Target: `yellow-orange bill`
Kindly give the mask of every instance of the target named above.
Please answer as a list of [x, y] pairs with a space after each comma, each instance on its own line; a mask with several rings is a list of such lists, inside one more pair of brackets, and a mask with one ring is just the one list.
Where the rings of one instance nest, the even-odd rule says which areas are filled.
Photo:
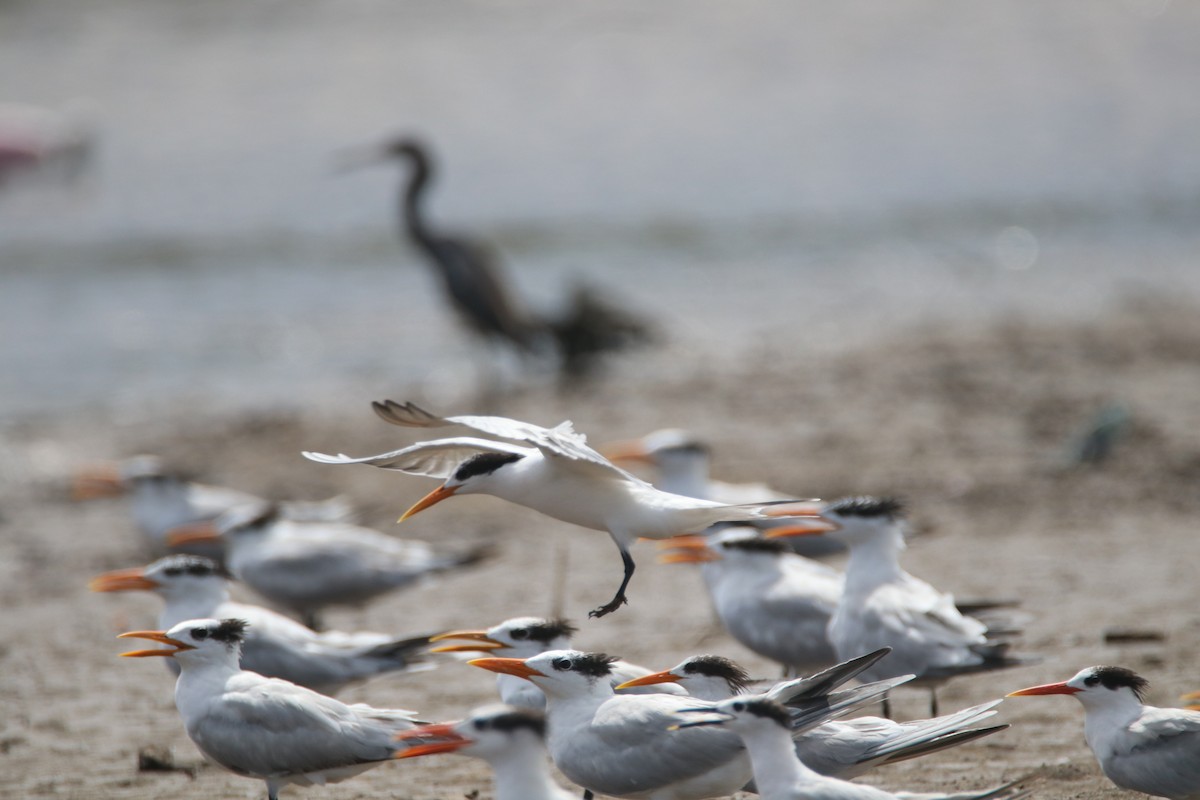
[[1040, 685], [1019, 690], [1009, 693], [1006, 697], [1023, 696], [1049, 695], [1054, 694], [1074, 694], [1081, 690], [1071, 686], [1064, 682], [1058, 683]]
[[165, 631], [132, 631], [120, 634], [117, 638], [136, 638], [159, 642], [172, 646], [172, 650], [157, 649], [134, 651], [120, 654], [123, 657], [137, 657], [172, 656], [181, 651], [196, 649], [192, 646], [167, 636]]
[[508, 674], [527, 679], [534, 676], [545, 676], [541, 672], [526, 665], [523, 659], [509, 658], [493, 658], [486, 658], [474, 659], [467, 662], [468, 664], [499, 673]]
[[430, 653], [471, 652], [487, 652], [505, 647], [504, 643], [492, 639], [488, 636], [486, 631], [468, 630], [444, 632], [430, 638], [430, 643], [452, 639], [468, 640], [467, 643], [444, 645], [430, 649]]
[[212, 522], [197, 522], [176, 527], [167, 532], [166, 543], [170, 548], [200, 542], [214, 542], [222, 540], [220, 534]]
[[152, 590], [160, 586], [157, 582], [145, 577], [141, 567], [111, 571], [95, 576], [88, 584], [89, 589], [96, 592], [112, 592], [138, 590]]
[[825, 534], [839, 529], [838, 525], [823, 519], [812, 519], [797, 523], [772, 527], [766, 530], [764, 534], [766, 538], [783, 538], [788, 537]]
[[678, 682], [680, 677], [668, 671], [661, 671], [627, 681], [616, 686], [614, 690], [620, 690], [634, 687], [673, 682]]
[[447, 487], [444, 485], [438, 487], [421, 499], [411, 507], [398, 519], [398, 523], [403, 522], [410, 517], [454, 495], [458, 487]]
[[122, 495], [126, 490], [122, 483], [118, 467], [114, 464], [96, 466], [82, 470], [76, 474], [72, 481], [72, 498], [77, 501], [81, 501]]

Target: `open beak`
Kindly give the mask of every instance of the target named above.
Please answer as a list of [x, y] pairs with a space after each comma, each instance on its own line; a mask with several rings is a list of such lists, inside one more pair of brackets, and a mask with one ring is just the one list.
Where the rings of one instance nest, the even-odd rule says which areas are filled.
[[72, 498], [77, 501], [82, 501], [123, 495], [126, 490], [121, 480], [119, 470], [116, 464], [106, 464], [83, 469], [75, 475], [72, 482]]
[[452, 752], [471, 744], [471, 740], [462, 736], [455, 731], [455, 723], [448, 722], [424, 725], [395, 734], [393, 738], [399, 741], [417, 741], [402, 750], [396, 752], [393, 757], [398, 759]]
[[430, 638], [430, 643], [451, 639], [459, 639], [468, 640], [472, 643], [447, 645], [431, 648], [429, 652], [434, 653], [467, 652], [488, 652], [506, 647], [504, 643], [492, 639], [488, 636], [486, 631], [465, 631], [452, 631], [436, 635]]
[[168, 547], [176, 547], [201, 542], [221, 542], [221, 536], [213, 522], [198, 522], [178, 526], [168, 531], [165, 539]]
[[459, 487], [449, 487], [442, 485], [425, 496], [411, 507], [399, 518], [398, 523], [403, 522], [410, 517], [454, 495]]
[[1007, 697], [1061, 694], [1069, 695], [1081, 691], [1080, 689], [1070, 686], [1065, 682], [1061, 682], [1030, 687], [1012, 692], [1006, 695]]
[[[1180, 700], [1187, 701], [1200, 701], [1200, 690], [1182, 695]], [[1200, 703], [1192, 703], [1186, 707], [1191, 710], [1200, 710]]]
[[677, 682], [681, 680], [679, 676], [667, 670], [650, 674], [624, 682], [614, 688], [619, 691], [620, 690], [634, 687]]
[[768, 528], [764, 533], [765, 538], [769, 539], [824, 534], [839, 530], [842, 526], [827, 518], [820, 516], [800, 522]]
[[665, 551], [657, 555], [656, 562], [664, 564], [687, 563], [698, 563], [719, 560], [721, 555], [709, 547], [704, 536], [693, 534], [672, 537], [665, 540], [659, 540], [658, 546]]
[[499, 673], [512, 675], [527, 679], [537, 676], [545, 677], [544, 673], [526, 665], [524, 659], [508, 658], [493, 658], [474, 659], [467, 662], [468, 664]]
[[167, 636], [165, 631], [132, 631], [120, 634], [117, 638], [136, 638], [159, 642], [172, 646], [173, 650], [157, 649], [140, 650], [122, 653], [121, 657], [139, 657], [172, 656], [178, 653], [196, 648], [185, 643]]
[[96, 592], [113, 592], [139, 590], [152, 590], [160, 587], [157, 582], [144, 576], [143, 569], [139, 567], [102, 573], [91, 580], [88, 585], [89, 589]]

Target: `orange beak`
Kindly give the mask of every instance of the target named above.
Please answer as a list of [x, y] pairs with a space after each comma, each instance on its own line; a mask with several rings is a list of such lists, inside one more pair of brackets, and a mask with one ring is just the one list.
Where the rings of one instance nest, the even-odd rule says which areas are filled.
[[779, 538], [812, 535], [819, 535], [839, 530], [841, 526], [834, 522], [825, 518], [819, 517], [808, 521], [768, 528], [764, 533], [765, 538]]
[[772, 505], [765, 511], [765, 516], [771, 518], [811, 518], [815, 521], [820, 520], [826, 524], [833, 526], [824, 530], [834, 530], [837, 526], [833, 523], [823, 518], [822, 513], [823, 505], [817, 501], [796, 501], [794, 502], [783, 502]]
[[395, 734], [393, 738], [399, 741], [419, 740], [416, 744], [410, 745], [403, 750], [396, 752], [393, 757], [398, 759], [452, 752], [471, 744], [470, 740], [457, 733], [454, 728], [456, 723], [449, 722], [424, 725]]
[[107, 497], [119, 496], [125, 493], [126, 489], [122, 483], [117, 465], [113, 464], [107, 464], [87, 468], [76, 474], [72, 482], [72, 498], [77, 501], [82, 501]]
[[618, 691], [624, 689], [633, 687], [676, 682], [681, 681], [680, 677], [669, 671], [661, 671], [630, 680], [620, 684], [614, 688]]
[[403, 522], [410, 517], [454, 495], [459, 487], [449, 487], [442, 485], [425, 496], [411, 507], [398, 519], [398, 523]]
[[[1200, 691], [1196, 691], [1181, 696], [1181, 700], [1188, 701], [1196, 701], [1200, 700]], [[1190, 710], [1200, 710], [1200, 704], [1191, 704], [1186, 707]]]
[[527, 679], [537, 676], [546, 676], [539, 671], [526, 665], [524, 660], [513, 658], [480, 658], [467, 661], [468, 664], [499, 673], [512, 675]]
[[720, 560], [720, 554], [713, 550], [707, 548], [703, 549], [688, 549], [682, 548], [677, 550], [660, 553], [655, 560], [662, 564], [702, 563]]
[[139, 590], [152, 590], [160, 587], [157, 582], [145, 577], [142, 568], [129, 568], [131, 569], [118, 570], [107, 572], [94, 577], [88, 584], [89, 589], [96, 592], [113, 592]]
[[468, 643], [452, 645], [445, 645], [430, 649], [430, 653], [471, 652], [488, 652], [508, 646], [503, 643], [490, 638], [485, 631], [469, 631], [465, 630], [442, 633], [430, 638], [430, 643], [450, 639], [462, 639], [469, 640], [474, 643]]
[[640, 440], [622, 440], [606, 444], [599, 448], [599, 452], [614, 463], [625, 462], [634, 462], [653, 465], [655, 461]]
[[182, 525], [174, 528], [166, 533], [166, 544], [170, 547], [176, 547], [199, 542], [221, 542], [221, 536], [213, 522], [198, 522]]
[[1082, 690], [1075, 687], [1069, 686], [1065, 681], [1060, 683], [1046, 684], [1023, 689], [1009, 693], [1006, 697], [1062, 694], [1068, 695], [1076, 693]]
[[117, 638], [136, 638], [159, 642], [172, 646], [174, 650], [154, 649], [134, 651], [122, 653], [121, 657], [139, 657], [172, 656], [179, 652], [196, 648], [192, 646], [167, 636], [165, 631], [133, 631], [120, 634]]

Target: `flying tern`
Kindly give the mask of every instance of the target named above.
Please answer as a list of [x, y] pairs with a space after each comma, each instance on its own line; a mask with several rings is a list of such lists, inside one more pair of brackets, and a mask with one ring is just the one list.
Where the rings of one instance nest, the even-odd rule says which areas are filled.
[[576, 795], [556, 785], [550, 775], [544, 741], [546, 726], [544, 715], [538, 711], [506, 705], [493, 705], [474, 710], [462, 721], [423, 725], [397, 734], [396, 738], [408, 745], [397, 753], [395, 758], [406, 758], [445, 753], [457, 753], [482, 759], [490, 765], [494, 774], [495, 800], [576, 800]]
[[[710, 727], [725, 728], [737, 733], [744, 742], [752, 765], [756, 790], [763, 800], [889, 800], [906, 796], [824, 775], [809, 767], [796, 755], [789, 729], [790, 715], [785, 707], [765, 697], [752, 695], [736, 697], [711, 704], [682, 709], [676, 715], [675, 728], [680, 731], [703, 729]], [[987, 798], [1016, 798], [1027, 794], [1013, 783], [979, 792], [947, 795], [921, 793], [922, 800], [983, 800]]]
[[[381, 633], [327, 631], [319, 633], [288, 617], [265, 607], [230, 601], [227, 572], [216, 562], [200, 556], [180, 554], [163, 558], [143, 568], [112, 571], [95, 577], [88, 586], [95, 592], [146, 590], [161, 596], [165, 604], [158, 618], [158, 626], [166, 630], [185, 620], [200, 618], [239, 618], [249, 623], [242, 641], [241, 668], [269, 677], [277, 677], [326, 694], [334, 694], [347, 685], [376, 675], [430, 666], [422, 658], [431, 635], [400, 638]], [[173, 659], [166, 662], [177, 675], [180, 665]]]
[[[484, 653], [500, 657], [526, 659], [549, 650], [570, 650], [572, 636], [578, 629], [565, 619], [552, 619], [536, 617], [515, 617], [484, 630], [456, 630], [432, 636], [431, 641], [461, 640], [459, 644], [441, 645], [431, 649], [430, 653]], [[539, 688], [528, 680], [510, 674], [500, 673], [497, 677], [497, 686], [502, 702], [510, 705], [541, 710], [545, 707], [545, 696]], [[612, 662], [610, 682], [615, 685], [651, 674], [651, 670], [623, 660]], [[653, 688], [631, 688], [628, 693], [655, 693], [663, 691], [670, 694], [686, 694], [683, 688], [672, 686], [660, 686]]]
[[166, 656], [175, 658], [182, 668], [175, 689], [176, 704], [190, 738], [205, 756], [238, 775], [265, 780], [270, 800], [277, 800], [280, 789], [290, 783], [304, 786], [338, 782], [390, 760], [398, 747], [393, 736], [414, 726], [413, 711], [380, 709], [363, 704], [349, 705], [295, 684], [240, 669], [238, 659], [246, 625], [241, 619], [202, 619], [183, 621], [167, 631], [135, 631], [121, 634], [119, 638], [137, 638], [163, 643], [170, 647], [123, 653], [128, 657]]
[[478, 547], [462, 553], [440, 553], [425, 541], [396, 539], [365, 527], [339, 523], [298, 522], [281, 517], [275, 504], [264, 504], [228, 512], [214, 522], [179, 527], [167, 537], [172, 545], [219, 540], [225, 542], [227, 566], [236, 577], [266, 599], [301, 616], [310, 627], [316, 627], [319, 610], [332, 605], [361, 605], [384, 593], [415, 584], [421, 578], [478, 562], [490, 553], [491, 547]]
[[987, 625], [958, 611], [952, 596], [905, 572], [899, 564], [899, 556], [905, 547], [902, 523], [902, 505], [893, 498], [853, 497], [827, 505], [822, 516], [836, 528], [825, 533], [843, 539], [850, 548], [843, 593], [827, 628], [830, 640], [839, 656], [885, 646], [892, 647], [892, 655], [863, 674], [869, 680], [905, 672], [917, 675], [914, 685], [925, 685], [930, 691], [931, 715], [937, 716], [936, 687], [953, 676], [1037, 663], [1037, 659], [1009, 654], [1010, 642], [989, 639]]
[[843, 577], [838, 571], [790, 551], [779, 539], [766, 539], [754, 529], [735, 525], [701, 537], [680, 537], [660, 543], [675, 550], [659, 556], [668, 563], [700, 563], [702, 575], [718, 618], [731, 636], [747, 648], [784, 666], [785, 674], [802, 674], [828, 666], [838, 660], [826, 632], [843, 590]]
[[[525, 659], [485, 658], [468, 662], [485, 669], [526, 678], [539, 686], [547, 696], [548, 746], [553, 762], [570, 780], [596, 793], [651, 800], [684, 800], [724, 796], [739, 790], [751, 779], [749, 763], [736, 736], [716, 730], [671, 732], [668, 728], [677, 712], [694, 704], [695, 699], [665, 694], [615, 695], [611, 683], [611, 656], [560, 649]], [[862, 687], [833, 696], [827, 679], [794, 681], [779, 697], [798, 706], [788, 710], [790, 724], [797, 733], [876, 698], [889, 687]]]
[[[996, 713], [993, 709], [1002, 701], [996, 700], [943, 717], [900, 723], [876, 717], [862, 717], [846, 720], [830, 720], [811, 730], [793, 737], [795, 753], [805, 764], [823, 775], [849, 779], [861, 774], [877, 765], [894, 763], [938, 751], [986, 736], [1009, 727], [1001, 724], [982, 728], [972, 727]], [[748, 675], [739, 665], [724, 657], [713, 655], [698, 655], [689, 658], [669, 669], [632, 680], [618, 686], [618, 690], [636, 686], [673, 685], [682, 687], [691, 696], [701, 700], [716, 702], [746, 693], [751, 683]]]
[[[710, 478], [711, 448], [693, 433], [682, 429], [670, 428], [655, 431], [641, 438], [611, 442], [598, 449], [615, 464], [642, 463], [652, 467], [658, 478], [651, 483], [663, 491], [723, 503], [736, 504], [788, 500], [792, 495], [780, 492], [762, 483], [731, 483]], [[810, 557], [826, 556], [846, 549], [843, 543], [824, 537], [804, 537], [789, 540], [789, 545], [794, 552]], [[788, 520], [760, 520], [745, 523], [761, 530], [788, 525]]]
[[[194, 482], [169, 467], [159, 457], [142, 455], [115, 462], [94, 465], [79, 471], [73, 478], [73, 495], [79, 501], [127, 494], [130, 498], [133, 519], [150, 552], [160, 556], [172, 550], [166, 540], [169, 531], [181, 525], [211, 520], [235, 508], [258, 506], [266, 501], [247, 492]], [[352, 522], [356, 512], [346, 497], [336, 496], [323, 501], [287, 501], [279, 504], [280, 515], [290, 519], [335, 522]], [[219, 542], [190, 546], [196, 554], [221, 557]]]
[[612, 612], [626, 602], [625, 591], [636, 567], [629, 549], [638, 537], [657, 539], [703, 530], [715, 523], [781, 517], [813, 517], [817, 511], [811, 503], [801, 501], [731, 505], [666, 493], [620, 468], [587, 445], [586, 439], [566, 421], [552, 429], [502, 417], [488, 416], [438, 417], [411, 403], [374, 402], [374, 411], [387, 422], [405, 427], [438, 428], [457, 424], [508, 442], [464, 436], [424, 442], [384, 454], [360, 458], [305, 452], [307, 459], [330, 464], [361, 464], [443, 479], [444, 483], [407, 510], [401, 521], [456, 494], [488, 493], [560, 520], [609, 533], [619, 549], [624, 567], [623, 580], [611, 601], [589, 613], [595, 618]]
[[1111, 666], [1092, 666], [1084, 669], [1065, 682], [1030, 687], [1010, 693], [1009, 697], [1054, 694], [1073, 695], [1084, 705], [1084, 736], [1105, 775], [1119, 787], [1173, 800], [1194, 800], [1200, 797], [1200, 712], [1183, 709], [1154, 707], [1143, 704], [1148, 682], [1127, 668]]

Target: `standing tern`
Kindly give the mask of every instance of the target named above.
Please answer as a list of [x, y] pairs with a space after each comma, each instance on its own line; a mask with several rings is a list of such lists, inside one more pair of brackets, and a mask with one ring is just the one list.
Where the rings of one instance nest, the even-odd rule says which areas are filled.
[[[147, 590], [159, 595], [166, 602], [158, 618], [158, 627], [168, 630], [182, 621], [199, 618], [239, 618], [249, 623], [243, 638], [240, 664], [243, 669], [269, 677], [280, 678], [325, 694], [334, 694], [347, 685], [380, 674], [429, 666], [421, 660], [431, 635], [398, 638], [381, 633], [328, 631], [319, 633], [269, 608], [230, 601], [227, 574], [217, 562], [196, 555], [170, 555], [143, 568], [112, 571], [95, 577], [88, 585], [96, 592]], [[171, 659], [167, 664], [178, 675], [179, 663]]]
[[699, 537], [682, 537], [661, 543], [675, 551], [660, 555], [660, 560], [672, 563], [698, 563], [718, 618], [731, 636], [747, 648], [784, 666], [785, 674], [802, 674], [828, 666], [839, 659], [826, 632], [843, 590], [843, 577], [838, 571], [792, 552], [778, 539], [766, 539], [753, 528], [735, 526]]
[[[616, 464], [641, 463], [651, 466], [657, 474], [657, 480], [651, 481], [657, 488], [671, 493], [723, 503], [736, 504], [790, 499], [792, 495], [780, 492], [762, 483], [731, 483], [710, 478], [710, 447], [690, 431], [672, 428], [658, 430], [638, 439], [615, 441], [598, 449]], [[845, 544], [825, 537], [794, 538], [789, 544], [793, 551], [809, 557], [821, 557], [845, 550]], [[746, 523], [761, 530], [789, 524], [787, 520], [762, 520]]]
[[[571, 649], [571, 637], [578, 629], [567, 620], [532, 617], [515, 617], [484, 630], [456, 630], [433, 636], [430, 641], [463, 640], [460, 644], [442, 645], [430, 650], [431, 653], [485, 653], [500, 657], [526, 659], [550, 650]], [[510, 674], [498, 673], [497, 686], [502, 702], [515, 706], [543, 710], [546, 702], [544, 693], [530, 681]], [[623, 660], [612, 662], [610, 682], [615, 685], [651, 674], [650, 670]], [[629, 689], [628, 693], [652, 693], [687, 694], [684, 689], [674, 686]]]
[[493, 705], [474, 710], [463, 721], [423, 725], [396, 735], [397, 739], [408, 744], [407, 748], [397, 752], [396, 758], [406, 758], [450, 752], [479, 758], [489, 763], [494, 773], [495, 800], [576, 800], [576, 795], [556, 785], [550, 775], [544, 741], [546, 729], [545, 718], [540, 711], [506, 705]]
[[[266, 501], [240, 490], [194, 482], [168, 467], [159, 457], [142, 455], [115, 462], [100, 464], [79, 471], [74, 477], [73, 494], [78, 501], [129, 494], [133, 519], [150, 552], [160, 556], [170, 550], [166, 540], [169, 531], [181, 525], [211, 520], [235, 508], [256, 506]], [[355, 517], [355, 510], [344, 496], [336, 496], [323, 501], [287, 501], [279, 504], [280, 514], [291, 519], [336, 522], [349, 522]], [[221, 553], [219, 544], [210, 543], [203, 546], [192, 546], [198, 554], [219, 557]]]
[[[848, 720], [831, 720], [793, 738], [796, 755], [808, 766], [821, 774], [848, 780], [865, 772], [877, 765], [895, 763], [942, 750], [1006, 729], [1009, 725], [997, 725], [984, 728], [972, 727], [996, 713], [993, 709], [1002, 701], [995, 700], [953, 714], [931, 719], [900, 723], [876, 717], [860, 717]], [[714, 655], [698, 655], [689, 658], [672, 668], [618, 685], [618, 690], [635, 686], [676, 685], [686, 690], [689, 695], [701, 700], [717, 702], [745, 693], [750, 682], [746, 671], [729, 659]]]
[[[611, 683], [611, 656], [560, 649], [526, 659], [482, 658], [469, 663], [492, 671], [515, 675], [533, 681], [547, 696], [548, 747], [555, 765], [572, 781], [595, 793], [650, 800], [692, 800], [730, 795], [745, 786], [751, 777], [750, 765], [736, 736], [719, 730], [669, 731], [677, 713], [695, 703], [695, 699], [665, 694], [615, 695]], [[875, 699], [893, 683], [880, 688], [864, 687], [833, 696], [830, 685], [857, 672], [858, 664], [840, 671], [837, 679], [812, 678], [793, 682], [780, 693], [780, 698], [800, 705], [786, 712], [795, 731], [799, 732]]]
[[809, 767], [796, 755], [788, 727], [790, 719], [787, 708], [765, 697], [752, 695], [732, 698], [712, 704], [682, 709], [677, 713], [674, 728], [681, 731], [711, 727], [726, 728], [737, 733], [744, 742], [752, 765], [756, 790], [763, 800], [890, 800], [907, 797], [919, 797], [923, 800], [977, 800], [1004, 798], [1012, 800], [1028, 793], [1016, 788], [1017, 781], [979, 792], [951, 794], [919, 794], [895, 793], [823, 775]]
[[1127, 668], [1111, 666], [1092, 666], [1084, 669], [1065, 682], [1030, 687], [1010, 693], [1009, 697], [1058, 694], [1074, 695], [1084, 706], [1084, 736], [1105, 775], [1119, 787], [1173, 800], [1195, 800], [1200, 797], [1200, 712], [1183, 709], [1153, 707], [1143, 704], [1148, 682]]
[[173, 656], [182, 667], [175, 689], [175, 701], [188, 735], [205, 756], [238, 775], [265, 780], [269, 800], [277, 800], [280, 789], [290, 783], [304, 786], [338, 782], [390, 760], [398, 747], [393, 736], [414, 726], [413, 711], [374, 708], [365, 704], [349, 705], [295, 684], [240, 669], [237, 663], [246, 625], [241, 619], [200, 619], [185, 621], [166, 631], [135, 631], [121, 634], [119, 638], [138, 638], [162, 643], [171, 647], [123, 653], [128, 657]]
[[[825, 532], [844, 540], [850, 549], [843, 594], [827, 628], [829, 638], [839, 656], [885, 646], [893, 648], [892, 655], [863, 674], [870, 680], [901, 673], [916, 674], [914, 685], [925, 685], [930, 691], [930, 715], [937, 716], [936, 688], [953, 676], [1032, 664], [1038, 659], [1008, 654], [1011, 642], [989, 639], [987, 625], [958, 611], [952, 596], [907, 573], [899, 566], [899, 555], [905, 547], [902, 524], [902, 505], [893, 498], [854, 497], [828, 504], [822, 515], [836, 530]], [[765, 535], [798, 535], [793, 532], [770, 533]]]
[[330, 464], [361, 464], [443, 479], [444, 483], [407, 510], [400, 521], [457, 494], [488, 493], [560, 520], [609, 533], [620, 552], [624, 568], [623, 580], [612, 600], [588, 614], [594, 618], [613, 612], [626, 602], [625, 591], [636, 568], [629, 549], [638, 537], [659, 539], [702, 530], [716, 523], [777, 517], [814, 516], [816, 511], [810, 503], [794, 502], [729, 505], [664, 492], [621, 469], [587, 445], [585, 436], [576, 433], [569, 421], [550, 429], [504, 417], [486, 416], [437, 417], [411, 403], [373, 402], [374, 411], [387, 422], [402, 426], [432, 429], [457, 424], [510, 442], [467, 437], [457, 437], [424, 442], [384, 454], [361, 458], [305, 452], [307, 459]]
[[339, 523], [300, 522], [281, 517], [275, 504], [261, 504], [257, 507], [232, 510], [213, 522], [179, 527], [167, 537], [172, 545], [219, 540], [225, 542], [227, 566], [234, 575], [263, 597], [301, 616], [310, 627], [318, 628], [318, 612], [329, 605], [361, 605], [384, 593], [412, 585], [429, 575], [477, 563], [491, 553], [491, 547], [478, 547], [462, 553], [441, 553], [422, 540], [400, 540], [361, 526]]

